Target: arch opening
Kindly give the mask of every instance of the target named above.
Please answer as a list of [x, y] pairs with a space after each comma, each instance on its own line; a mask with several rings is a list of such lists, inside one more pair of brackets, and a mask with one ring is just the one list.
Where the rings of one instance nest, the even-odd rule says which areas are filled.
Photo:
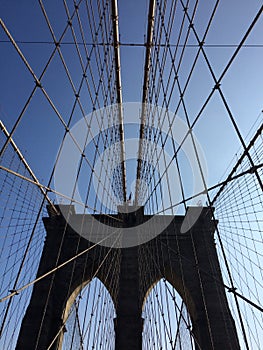
[[180, 295], [176, 290], [166, 279], [162, 278], [154, 283], [148, 291], [144, 300], [142, 315], [144, 321], [142, 339], [142, 349], [177, 349], [184, 350], [195, 349], [194, 341], [191, 330], [192, 326], [190, 315], [184, 302]]
[[79, 286], [81, 290], [73, 292], [72, 298], [69, 299], [66, 310], [68, 306], [67, 316], [65, 311], [65, 322], [61, 342], [62, 343], [61, 350], [96, 349], [105, 349], [114, 350], [115, 346], [115, 338], [114, 321], [116, 314], [114, 304], [110, 294], [104, 284], [98, 278], [94, 278], [83, 286]]

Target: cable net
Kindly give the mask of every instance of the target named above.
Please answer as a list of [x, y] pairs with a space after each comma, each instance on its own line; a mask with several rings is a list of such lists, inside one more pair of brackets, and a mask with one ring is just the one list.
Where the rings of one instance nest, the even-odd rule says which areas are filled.
[[[238, 332], [241, 349], [262, 349], [262, 309], [260, 298], [262, 294], [262, 127], [248, 140], [242, 136], [242, 117], [247, 120], [247, 112], [239, 110], [233, 92], [237, 81], [246, 88], [238, 99], [244, 99], [251, 109], [253, 99], [245, 96], [252, 91], [258, 97], [253, 81], [261, 74], [250, 71], [254, 61], [260, 66], [249, 50], [252, 62], [247, 71], [243, 69], [247, 56], [243, 49], [254, 44], [252, 30], [256, 30], [262, 10], [255, 7], [246, 21], [247, 27], [238, 29], [231, 45], [212, 42], [221, 35], [222, 14], [236, 16], [237, 9], [218, 1], [203, 2], [197, 1], [150, 0], [145, 43], [122, 43], [118, 35], [118, 16], [114, 1], [64, 1], [57, 5], [39, 0], [37, 14], [46, 40], [36, 42], [38, 49], [15, 40], [2, 19], [1, 24], [5, 37], [15, 50], [16, 60], [14, 66], [19, 68], [19, 77], [15, 74], [8, 76], [14, 96], [19, 96], [19, 106], [14, 110], [10, 107], [15, 103], [10, 99], [8, 116], [1, 112], [8, 126], [10, 137], [1, 123], [1, 202], [0, 215], [1, 225], [0, 266], [2, 275], [0, 297], [1, 349], [15, 349], [19, 329], [31, 295], [46, 235], [42, 221], [47, 215], [46, 204], [56, 209], [52, 202], [73, 205], [79, 214], [105, 214], [109, 221], [116, 212], [118, 204], [127, 204], [125, 163], [123, 143], [122, 105], [119, 46], [138, 46], [145, 50], [144, 74], [142, 90], [142, 106], [138, 145], [137, 174], [135, 181], [135, 204], [144, 206], [145, 214], [185, 214], [189, 206], [215, 208], [214, 217], [218, 222], [215, 232], [216, 245], [228, 299]], [[63, 320], [63, 349], [113, 349], [115, 340], [114, 324], [115, 310], [113, 303], [118, 297], [118, 286], [121, 262], [121, 251], [110, 250], [110, 259], [104, 259], [90, 281], [82, 280], [85, 285], [72, 305], [68, 317]], [[194, 348], [190, 319], [185, 306], [170, 284], [164, 278], [153, 287], [144, 305], [143, 348], [187, 349]], [[72, 185], [65, 191], [57, 191], [54, 178], [65, 140], [70, 140], [78, 159]], [[140, 297], [144, 301], [146, 282], [151, 272], [161, 275], [163, 259], [154, 262], [150, 254], [155, 242], [146, 247], [138, 247], [140, 284]], [[16, 137], [26, 143], [21, 145], [31, 151], [25, 156], [39, 173], [39, 183], [13, 141]], [[241, 149], [233, 163], [233, 170], [219, 181], [218, 176], [240, 144]], [[99, 271], [103, 271], [111, 288], [111, 297], [97, 277]], [[80, 143], [71, 128], [80, 120], [84, 121]], [[81, 201], [75, 197], [77, 186], [81, 193]], [[198, 140], [201, 144], [206, 156], [205, 163]], [[9, 57], [9, 48], [4, 51], [3, 57]], [[207, 176], [205, 167], [214, 170]], [[61, 166], [62, 174], [70, 170]], [[193, 188], [196, 178], [200, 187]], [[99, 255], [106, 254], [102, 246]], [[20, 76], [24, 89], [18, 83]], [[114, 275], [109, 273], [114, 266]], [[40, 159], [45, 166], [40, 167]]]
[[[223, 257], [221, 249], [219, 248], [220, 259], [226, 285], [230, 286], [233, 285], [237, 292], [244, 296], [257, 305], [261, 306], [260, 297], [263, 293], [262, 272], [263, 257], [262, 253], [263, 245], [262, 229], [263, 207], [262, 209], [263, 196], [259, 181], [255, 173], [250, 171], [251, 164], [247, 156], [233, 169], [232, 177], [248, 172], [226, 184], [215, 202], [215, 214], [219, 221], [218, 228], [220, 236], [217, 240], [217, 245], [220, 246], [219, 238], [221, 241], [225, 256]], [[240, 309], [241, 317], [245, 330], [250, 348], [260, 349], [262, 342], [261, 336], [262, 332], [262, 309], [261, 311], [243, 300], [239, 298], [238, 305]], [[257, 132], [255, 141], [249, 151], [256, 167], [259, 165], [262, 158], [262, 127]], [[234, 317], [239, 319], [237, 308], [232, 295], [228, 295]], [[239, 324], [240, 342], [245, 346], [241, 327]], [[261, 180], [263, 179], [262, 167], [258, 171], [258, 175]], [[231, 274], [227, 273], [225, 262], [226, 260]]]
[[[1, 159], [1, 165], [15, 172], [15, 174], [1, 170], [1, 206], [0, 210], [1, 230], [1, 244], [0, 255], [1, 277], [1, 298], [9, 294], [30, 282], [36, 275], [46, 233], [42, 221], [42, 216], [46, 216], [45, 204], [47, 203], [41, 191], [34, 183], [24, 180], [24, 177], [33, 181], [32, 177], [30, 173], [16, 151], [10, 143]], [[19, 293], [12, 298], [4, 301], [0, 303], [1, 331], [1, 338], [0, 343], [2, 349], [14, 349], [21, 323], [31, 296], [32, 287], [28, 287], [24, 293]], [[6, 137], [1, 130], [1, 146], [6, 141]], [[40, 212], [38, 208], [42, 208]]]

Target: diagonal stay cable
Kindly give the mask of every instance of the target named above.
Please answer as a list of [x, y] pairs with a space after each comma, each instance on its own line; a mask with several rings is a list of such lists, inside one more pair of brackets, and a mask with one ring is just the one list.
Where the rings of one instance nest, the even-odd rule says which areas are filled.
[[[43, 191], [45, 199], [46, 199], [47, 195], [46, 193], [50, 192], [55, 194], [60, 197], [71, 201], [71, 202], [82, 206], [91, 210], [95, 213], [100, 214], [102, 214], [110, 218], [120, 222], [123, 221], [119, 219], [114, 217], [109, 214], [105, 214], [97, 209], [88, 205], [86, 202], [84, 205], [84, 203], [75, 199], [74, 197], [68, 196], [50, 187], [44, 185], [37, 181], [31, 179], [12, 170], [1, 165], [0, 164], [0, 169], [1, 169], [26, 181], [30, 183], [35, 185]], [[51, 204], [52, 204], [52, 208], [57, 214], [57, 209], [54, 205], [52, 201]]]
[[[77, 104], [79, 105], [80, 109], [89, 133], [96, 148], [94, 160], [98, 152], [100, 156], [100, 152], [94, 139], [92, 131], [87, 122], [85, 115], [84, 109], [79, 98], [81, 90], [83, 86], [84, 80], [88, 84], [86, 74], [87, 69], [90, 68], [91, 55], [94, 48], [91, 48], [90, 55], [86, 57], [87, 61], [86, 67], [83, 65], [83, 61], [80, 53], [76, 44], [75, 46], [77, 50], [80, 61], [81, 67], [83, 73], [80, 85], [78, 89], [75, 88], [73, 81], [66, 63], [60, 48], [58, 48], [58, 53], [64, 68], [72, 89], [75, 97], [74, 105], [70, 116], [70, 120], [71, 120]], [[54, 42], [55, 43], [57, 42], [53, 28], [44, 7], [42, 0], [39, 0], [39, 3]], [[103, 128], [103, 123], [101, 120], [101, 126], [95, 108], [95, 104], [98, 99], [98, 95], [96, 92], [96, 97], [94, 101], [92, 101], [94, 113], [93, 111], [91, 121], [95, 115], [97, 121], [100, 128]], [[71, 18], [67, 10], [68, 23], [70, 23], [70, 27], [74, 38], [74, 42], [76, 42], [72, 25], [72, 15]], [[84, 156], [84, 151], [85, 147], [83, 147], [83, 151], [81, 153], [85, 158], [85, 160], [88, 164], [89, 168], [93, 171], [93, 167], [89, 159]], [[111, 197], [111, 192], [110, 194], [108, 190], [104, 185], [104, 189]], [[94, 171], [95, 178], [99, 179], [99, 175]], [[103, 166], [106, 174], [108, 174], [107, 167], [106, 169], [103, 162]], [[75, 8], [78, 14], [78, 5], [76, 5]], [[102, 76], [100, 76], [100, 82], [102, 82]], [[93, 99], [89, 90], [91, 100]], [[101, 20], [99, 25], [101, 27]]]
[[[64, 37], [69, 27], [69, 23], [68, 22], [59, 39], [59, 41], [55, 43], [55, 47], [50, 56], [43, 70], [38, 79], [38, 81], [39, 82], [35, 81], [35, 85], [29, 96], [18, 117], [11, 131], [10, 130], [10, 135], [9, 137], [4, 144], [0, 152], [0, 157], [4, 152], [5, 150], [21, 120], [26, 110], [36, 91], [41, 85], [42, 84], [39, 85], [46, 72], [48, 67], [52, 61], [58, 48]], [[22, 59], [25, 63], [27, 67], [29, 65], [18, 46], [16, 41], [15, 41], [5, 25], [2, 19], [0, 17], [0, 24], [9, 38], [9, 42], [11, 42], [17, 52], [22, 54]], [[74, 18], [76, 12], [75, 9], [72, 15], [72, 18]], [[80, 0], [79, 3], [80, 4], [83, 0]]]
[[0, 119], [0, 128], [8, 139], [10, 137], [10, 143], [14, 150], [17, 154], [19, 158], [22, 162], [28, 171], [33, 180], [32, 183], [36, 184], [39, 188], [42, 193], [45, 197], [48, 202], [51, 206], [55, 213], [56, 212], [57, 214], [57, 210], [55, 207], [53, 203], [46, 193], [43, 189], [43, 187], [40, 183], [33, 171], [30, 167], [25, 158], [18, 147], [13, 139], [10, 135], [5, 126], [3, 122]]
[[[177, 53], [178, 46], [176, 48], [174, 55], [172, 54], [170, 46], [170, 42], [171, 28], [169, 31], [169, 36], [166, 31], [165, 26], [164, 29], [168, 50], [166, 50], [166, 56], [168, 51], [169, 52], [172, 64], [172, 68], [170, 70], [166, 91], [163, 91], [164, 99], [162, 104], [162, 108], [169, 109], [169, 106], [176, 81], [178, 85], [178, 76], [181, 65], [185, 51], [190, 32], [190, 28], [187, 29], [186, 37], [184, 41], [183, 48], [182, 52], [181, 52], [179, 60], [177, 70], [175, 67], [175, 61]], [[200, 52], [200, 47], [195, 58], [191, 69], [184, 87], [183, 91], [180, 95], [180, 98], [172, 119], [173, 120], [168, 122], [172, 126], [177, 112], [182, 102], [183, 97], [189, 82], [195, 66]], [[173, 81], [171, 91], [168, 100], [166, 98], [168, 91], [168, 86], [172, 76], [173, 70], [175, 74], [175, 78]], [[181, 35], [182, 33], [186, 15], [184, 13], [178, 38], [177, 43], [179, 46]], [[159, 79], [158, 86], [161, 86], [160, 81], [162, 84], [162, 77], [164, 66], [159, 70]], [[164, 140], [161, 140], [164, 148], [167, 141], [168, 133], [172, 131], [171, 127], [169, 127], [168, 132]], [[197, 0], [195, 3], [194, 10], [192, 15], [191, 22], [194, 19], [198, 2]], [[213, 13], [212, 12], [204, 37], [205, 37], [213, 17]], [[162, 124], [158, 119], [158, 125], [161, 131], [164, 120], [163, 118]], [[156, 141], [157, 144], [161, 135], [160, 131]], [[158, 103], [158, 95], [155, 99], [155, 103]], [[175, 157], [178, 152], [174, 149]], [[158, 89], [157, 94], [160, 95], [160, 89]], [[157, 162], [161, 155], [161, 151], [158, 158], [157, 156]], [[158, 63], [158, 57], [157, 59], [156, 66]], [[188, 132], [185, 136], [186, 137], [188, 136]], [[180, 145], [178, 150], [179, 152]], [[162, 24], [164, 27], [164, 23]], [[183, 139], [182, 145], [184, 141]], [[154, 83], [153, 88], [154, 88]]]
[[[263, 130], [263, 125], [261, 125], [255, 134], [246, 148], [246, 149], [238, 160], [233, 168], [229, 174], [226, 179], [222, 184], [222, 185], [217, 193], [214, 197], [212, 201], [212, 206], [216, 201], [217, 199], [220, 195], [229, 181], [231, 181], [234, 177], [233, 175], [236, 171], [238, 167], [246, 156], [247, 154], [247, 153], [255, 143], [258, 138], [261, 134]], [[251, 174], [257, 166], [252, 166], [250, 170]]]
[[[121, 229], [118, 229], [113, 232], [88, 248], [82, 251], [66, 261], [62, 263], [56, 267], [50, 270], [46, 273], [31, 281], [25, 285], [13, 291], [8, 295], [0, 299], [0, 302], [4, 302], [4, 301], [9, 299], [31, 286], [48, 276], [52, 274], [63, 267], [94, 248], [99, 245], [112, 236], [116, 234], [116, 232]], [[116, 237], [119, 238], [119, 237], [120, 236]]]
[[222, 181], [219, 183], [210, 187], [209, 187], [205, 190], [198, 192], [191, 196], [183, 199], [180, 201], [167, 207], [163, 210], [158, 212], [156, 212], [156, 215], [163, 213], [163, 212], [178, 206], [181, 204], [187, 203], [189, 201], [200, 196], [200, 195], [207, 194], [207, 192], [209, 192], [219, 187], [224, 187], [224, 189], [226, 185], [234, 180], [235, 180], [242, 177], [247, 174], [253, 174], [255, 169], [260, 169], [263, 167], [263, 163], [260, 164], [250, 168], [247, 170], [243, 171], [236, 175], [232, 175], [231, 178], [227, 178], [226, 180]]
[[[193, 25], [191, 27], [196, 38], [200, 46], [202, 53], [215, 83], [214, 90], [218, 90], [227, 111], [231, 121], [239, 139], [244, 150], [252, 166], [254, 166], [254, 163], [248, 151], [244, 140], [232, 113], [224, 95], [220, 86], [220, 83], [226, 73], [230, 67], [235, 58], [238, 54], [243, 44], [246, 40], [252, 30], [259, 19], [263, 11], [263, 4], [258, 11], [252, 22], [249, 27], [231, 58], [225, 67], [218, 80], [216, 77], [214, 71], [203, 47], [203, 41], [200, 41], [199, 37]], [[263, 191], [263, 184], [257, 171], [254, 172], [258, 180], [260, 186]], [[189, 15], [186, 11], [190, 26], [192, 23]], [[184, 7], [183, 0], [181, 0], [182, 5]]]
[[[217, 81], [219, 83], [223, 78], [227, 71], [230, 67], [242, 46], [243, 42], [244, 43], [252, 29], [258, 20], [263, 8], [263, 5], [262, 7], [249, 27], [247, 31], [240, 42], [240, 43], [234, 53], [231, 57], [225, 68]], [[177, 153], [173, 155], [173, 158], [175, 158], [181, 148], [183, 144], [186, 140], [190, 132], [193, 128], [202, 114], [205, 108], [216, 90], [216, 86], [209, 94], [201, 108], [196, 117], [192, 123], [190, 127], [190, 129], [183, 138], [181, 143], [178, 147], [176, 152]], [[168, 136], [168, 132], [164, 141], [164, 145], [167, 142]], [[175, 118], [175, 114], [174, 117], [172, 121], [171, 120], [171, 125], [173, 124]], [[160, 181], [161, 181], [161, 177], [157, 182], [157, 186]], [[169, 127], [169, 131], [171, 130], [171, 126], [170, 125]], [[163, 173], [162, 178], [164, 175]]]
[[[96, 277], [98, 273], [110, 254], [113, 248], [116, 243], [120, 238], [121, 234], [121, 231], [120, 231], [117, 237], [114, 241], [112, 245], [103, 259], [96, 270], [93, 274], [91, 278], [91, 280]], [[81, 255], [82, 255], [92, 248], [101, 243], [106, 239], [110, 237], [111, 235], [116, 233], [116, 232], [121, 229], [117, 229], [116, 231], [95, 245], [87, 249], [80, 253], [79, 253], [74, 257], [70, 259], [64, 263], [60, 265], [56, 268], [49, 272], [48, 274], [55, 272], [58, 269], [64, 266], [68, 263], [73, 261]], [[61, 326], [59, 330], [51, 342], [47, 350], [51, 349], [52, 346], [59, 335], [63, 329], [66, 323], [67, 319], [66, 319]], [[110, 270], [111, 269], [108, 269], [106, 278], [108, 277]], [[47, 274], [45, 274], [45, 276], [41, 278], [41, 279], [47, 276]], [[113, 259], [111, 262], [112, 265], [113, 261]], [[1, 299], [0, 301], [1, 303]]]
[[207, 100], [207, 102], [208, 102], [208, 101]]
[[[5, 29], [7, 34], [10, 38], [11, 41], [17, 50], [18, 53], [22, 59], [31, 74], [35, 80], [36, 81], [36, 85], [40, 88], [50, 105], [61, 122], [65, 129], [66, 133], [68, 133], [78, 150], [79, 150], [80, 154], [83, 154], [83, 151], [78, 142], [70, 130], [67, 123], [65, 121], [57, 109], [54, 103], [41, 84], [39, 79], [36, 76], [23, 54], [18, 47], [15, 42], [11, 35], [5, 26], [1, 19], [0, 18], [0, 23]], [[90, 167], [91, 168], [92, 168], [90, 163], [87, 157], [84, 156], [85, 161], [87, 162]], [[12, 130], [9, 137], [7, 141], [10, 142], [11, 136], [14, 131], [15, 130]], [[8, 143], [6, 141], [6, 144], [4, 145], [2, 150], [4, 150]], [[95, 171], [94, 174], [97, 178], [98, 177]]]
[[[43, 199], [39, 212], [36, 219], [35, 224], [34, 226], [28, 242], [27, 249], [26, 247], [25, 253], [21, 262], [21, 266], [20, 266], [18, 274], [13, 288], [14, 290], [16, 289], [15, 286], [18, 280], [20, 274], [22, 270], [23, 264], [24, 266], [25, 259], [27, 255], [35, 230], [37, 223], [41, 214], [41, 211], [43, 207], [45, 200]], [[65, 133], [64, 138], [68, 131], [68, 129], [69, 123], [68, 123], [65, 128]], [[50, 182], [51, 181], [53, 173], [54, 173], [54, 169], [53, 168], [52, 174], [50, 178]], [[20, 120], [22, 116], [22, 113], [18, 119], [19, 120]], [[63, 120], [61, 120], [64, 125], [65, 127], [65, 123], [63, 123]], [[22, 110], [24, 111], [26, 108], [26, 107]], [[8, 308], [6, 311], [7, 314], [8, 310]], [[50, 183], [49, 185], [46, 187], [49, 187]], [[30, 99], [28, 102], [29, 103]], [[53, 105], [52, 107], [54, 107]], [[40, 79], [39, 80], [40, 82]], [[26, 105], [27, 107], [27, 104]], [[56, 162], [57, 164], [57, 161]]]
[[[202, 268], [200, 268], [200, 271], [212, 279], [217, 283], [218, 283], [223, 286], [229, 292], [234, 294], [245, 301], [249, 304], [256, 308], [258, 310], [262, 312], [263, 312], [263, 308], [259, 305], [247, 298], [236, 290], [236, 289], [229, 286], [224, 283], [215, 276], [211, 274]], [[161, 242], [162, 245], [164, 245], [176, 255], [178, 255], [178, 253], [165, 242]], [[180, 255], [181, 258], [189, 263], [192, 262], [184, 255]]]

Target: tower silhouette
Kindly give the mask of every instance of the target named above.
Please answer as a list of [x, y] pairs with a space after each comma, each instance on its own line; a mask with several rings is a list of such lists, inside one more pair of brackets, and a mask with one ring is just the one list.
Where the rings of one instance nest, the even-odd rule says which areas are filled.
[[[41, 276], [56, 266], [74, 257], [77, 252], [86, 252], [45, 278], [35, 284], [30, 303], [23, 320], [17, 344], [16, 350], [51, 349], [61, 349], [65, 322], [70, 308], [80, 291], [91, 279], [95, 270], [97, 276], [105, 286], [112, 296], [116, 311], [115, 328], [115, 349], [138, 350], [142, 348], [142, 333], [143, 329], [142, 308], [147, 294], [154, 284], [163, 278], [170, 282], [181, 296], [190, 315], [192, 327], [191, 332], [195, 341], [196, 349], [209, 350], [215, 350], [240, 349], [235, 324], [229, 309], [213, 237], [216, 223], [212, 219], [211, 209], [203, 208], [202, 212], [195, 224], [186, 233], [181, 233], [181, 226], [185, 216], [174, 216], [165, 231], [150, 241], [144, 244], [149, 250], [153, 261], [157, 264], [161, 257], [162, 263], [158, 268], [150, 267], [146, 277], [145, 291], [139, 292], [140, 279], [138, 255], [139, 246], [121, 249], [121, 259], [119, 275], [118, 297], [113, 292], [113, 286], [108, 278], [108, 274], [116, 273], [113, 263], [107, 272], [99, 269], [100, 264], [107, 259], [111, 259], [115, 249], [97, 246], [89, 250], [94, 244], [79, 235], [69, 226], [61, 213], [57, 215], [48, 207], [49, 217], [43, 219], [47, 234], [37, 276]], [[132, 213], [119, 213], [116, 217], [122, 220], [110, 222], [117, 227], [134, 226], [135, 230], [137, 225], [149, 219], [142, 207]], [[92, 229], [92, 221], [97, 220], [108, 224], [109, 217], [102, 215], [84, 215], [76, 214], [73, 206], [68, 206], [68, 213], [76, 220], [84, 222], [84, 227]], [[156, 218], [155, 225], [167, 219], [164, 215]]]

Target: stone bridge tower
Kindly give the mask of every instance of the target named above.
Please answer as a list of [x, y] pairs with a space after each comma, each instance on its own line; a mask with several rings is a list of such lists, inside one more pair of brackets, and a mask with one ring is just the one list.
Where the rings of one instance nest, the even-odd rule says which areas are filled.
[[[209, 350], [236, 350], [240, 349], [235, 326], [228, 305], [213, 237], [215, 227], [210, 208], [203, 208], [200, 217], [190, 230], [184, 233], [180, 231], [184, 216], [174, 216], [166, 230], [151, 241], [143, 244], [148, 244], [152, 255], [158, 261], [161, 253], [163, 261], [158, 274], [154, 268], [148, 274], [148, 284], [143, 292], [145, 296], [156, 282], [161, 278], [165, 277], [175, 288], [184, 300], [191, 318], [193, 336], [196, 341], [196, 349]], [[92, 276], [108, 253], [107, 259], [111, 259], [112, 255], [108, 248], [99, 246], [90, 250], [54, 273], [35, 284], [30, 303], [23, 320], [17, 344], [16, 350], [45, 350], [49, 348], [53, 350], [62, 349], [63, 325], [72, 304], [82, 288], [89, 282]], [[139, 283], [138, 247], [121, 248], [121, 259], [118, 297], [113, 298], [117, 315], [115, 321], [116, 350], [140, 350], [142, 346], [142, 332], [143, 328], [142, 309], [144, 300], [140, 300]], [[63, 215], [55, 215], [49, 207], [49, 217], [43, 219], [47, 234], [38, 272], [39, 277], [55, 267], [73, 257], [77, 251], [81, 252], [88, 249], [93, 243], [78, 235], [71, 227], [67, 225]], [[121, 225], [134, 225], [148, 219], [141, 208], [135, 212], [127, 214], [119, 213]], [[76, 214], [73, 207], [68, 207], [69, 213], [76, 220], [86, 220], [87, 228], [91, 228], [93, 220], [105, 221], [109, 219], [102, 215], [93, 216]], [[112, 295], [112, 286], [104, 274], [99, 270], [97, 276]], [[165, 215], [157, 220], [165, 220]], [[46, 300], [45, 295], [49, 295], [47, 304]], [[72, 275], [74, 263], [74, 275]]]

